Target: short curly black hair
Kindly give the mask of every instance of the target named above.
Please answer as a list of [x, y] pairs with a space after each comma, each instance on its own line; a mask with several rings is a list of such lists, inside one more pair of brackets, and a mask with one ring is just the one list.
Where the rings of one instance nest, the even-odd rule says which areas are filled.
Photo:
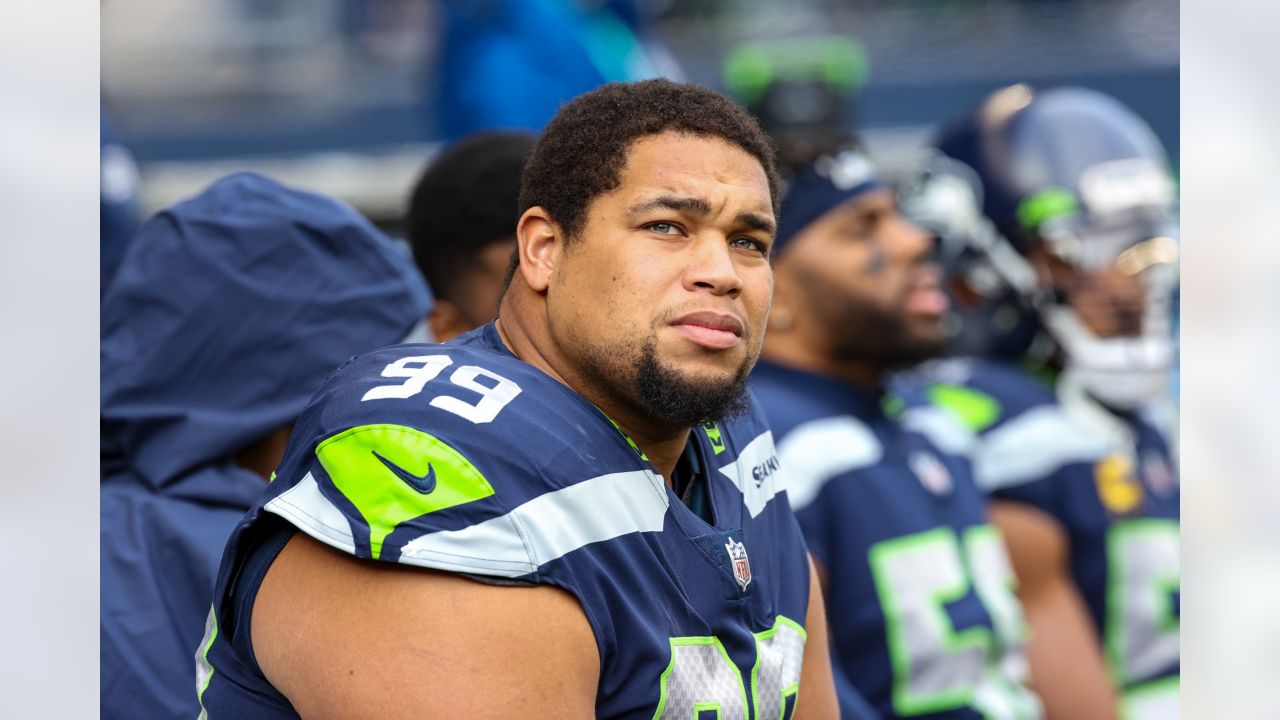
[[631, 145], [639, 139], [669, 131], [721, 138], [739, 147], [759, 161], [767, 177], [774, 214], [779, 215], [779, 183], [771, 141], [749, 113], [725, 95], [700, 86], [659, 79], [625, 83], [611, 83], [579, 96], [563, 106], [544, 130], [524, 169], [519, 199], [520, 214], [535, 206], [543, 207], [572, 240], [585, 225], [586, 210], [593, 199], [618, 187]]
[[479, 254], [492, 244], [514, 237], [522, 169], [537, 138], [530, 132], [489, 132], [471, 134], [445, 149], [431, 163], [420, 178], [411, 195], [405, 225], [415, 260], [437, 298], [453, 298], [459, 286], [477, 265]]

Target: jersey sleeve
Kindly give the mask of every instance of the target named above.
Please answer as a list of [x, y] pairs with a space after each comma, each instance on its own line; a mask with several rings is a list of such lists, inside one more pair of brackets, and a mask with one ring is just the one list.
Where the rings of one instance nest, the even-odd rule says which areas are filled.
[[464, 347], [420, 345], [389, 348], [355, 359], [329, 379], [298, 421], [264, 507], [319, 541], [358, 557], [488, 577], [537, 581], [538, 562], [518, 509], [564, 482], [550, 471], [558, 444], [549, 432], [563, 406], [538, 395], [518, 363]]

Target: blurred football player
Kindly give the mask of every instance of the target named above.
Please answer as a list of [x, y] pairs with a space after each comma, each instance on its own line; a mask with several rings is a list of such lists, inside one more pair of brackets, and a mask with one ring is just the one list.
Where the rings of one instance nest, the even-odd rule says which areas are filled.
[[[965, 455], [973, 438], [944, 412], [895, 384], [892, 373], [941, 354], [946, 338], [940, 323], [947, 301], [939, 286], [939, 269], [929, 261], [932, 238], [900, 216], [894, 196], [865, 155], [852, 148], [821, 156], [795, 170], [787, 184], [775, 253], [776, 291], [764, 351], [750, 381], [773, 426], [789, 494], [822, 577], [838, 683], [849, 683], [885, 718], [1037, 718], [1040, 701], [1029, 688], [1021, 646], [1025, 624], [1010, 585], [1011, 570], [996, 530], [989, 523]], [[764, 482], [777, 468], [766, 464], [752, 471]]]
[[262, 176], [240, 174], [221, 179], [199, 195], [155, 215], [138, 233], [102, 306], [101, 379], [101, 714], [103, 718], [192, 718], [200, 711], [191, 684], [197, 666], [190, 650], [200, 639], [222, 551], [235, 525], [263, 491], [284, 450], [288, 430], [327, 375], [354, 354], [423, 334], [422, 318], [430, 306], [430, 294], [407, 254], [351, 209], [331, 199], [284, 187]]
[[514, 228], [518, 213], [518, 199], [522, 169], [536, 138], [528, 133], [487, 132], [470, 135], [445, 149], [429, 166], [412, 191], [405, 225], [417, 264], [436, 296], [429, 322], [436, 340], [442, 343], [492, 320], [496, 315], [506, 270], [516, 245]]
[[937, 145], [942, 153], [909, 204], [941, 237], [957, 308], [957, 340], [995, 360], [946, 362], [929, 370], [930, 394], [982, 435], [973, 459], [978, 482], [994, 498], [993, 519], [1005, 534], [1033, 632], [1029, 650], [1034, 675], [1075, 678], [1042, 690], [1049, 710], [1075, 708], [1074, 717], [1098, 717], [1077, 711], [1083, 698], [1098, 700], [1105, 676], [1120, 690], [1125, 718], [1178, 717], [1179, 631], [1179, 494], [1167, 389], [1173, 355], [1169, 303], [1176, 276], [1177, 226], [1175, 194], [1166, 156], [1148, 126], [1118, 101], [1093, 91], [1066, 87], [1040, 93], [1018, 84], [991, 95], [976, 111], [945, 129]]
[[604, 86], [563, 106], [536, 144], [523, 173], [515, 265], [496, 320], [445, 345], [405, 345], [358, 357], [328, 381], [297, 425], [270, 491], [243, 521], [229, 545], [200, 657], [201, 701], [211, 717], [686, 718], [713, 711], [721, 718], [830, 718], [836, 715], [822, 605], [799, 529], [779, 483], [758, 473], [777, 464], [770, 433], [745, 384], [762, 342], [773, 282], [769, 256], [775, 226], [777, 187], [769, 141], [746, 112], [722, 95], [691, 85], [656, 80]]

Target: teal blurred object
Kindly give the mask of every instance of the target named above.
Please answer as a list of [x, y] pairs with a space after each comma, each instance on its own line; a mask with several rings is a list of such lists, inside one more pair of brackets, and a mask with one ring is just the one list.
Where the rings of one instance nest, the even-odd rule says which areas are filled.
[[606, 82], [638, 80], [661, 76], [681, 80], [681, 73], [661, 42], [650, 33], [645, 17], [633, 0], [608, 0], [588, 9], [571, 0], [494, 0], [490, 2], [443, 2], [442, 54], [438, 74], [438, 94], [434, 109], [446, 140], [456, 139], [475, 131], [489, 128], [540, 130], [563, 103]]

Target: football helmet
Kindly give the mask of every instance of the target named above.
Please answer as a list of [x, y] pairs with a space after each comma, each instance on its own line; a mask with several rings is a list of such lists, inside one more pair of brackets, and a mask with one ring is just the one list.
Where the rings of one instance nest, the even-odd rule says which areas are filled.
[[[904, 189], [904, 210], [939, 238], [939, 258], [948, 273], [953, 297], [958, 286], [972, 297], [956, 302], [955, 350], [962, 353], [1031, 358], [1044, 362], [1055, 356], [1062, 366], [1062, 380], [1073, 382], [1101, 401], [1118, 409], [1133, 408], [1165, 391], [1175, 354], [1169, 306], [1177, 279], [1178, 221], [1176, 190], [1165, 152], [1147, 124], [1115, 99], [1085, 88], [1061, 88], [1038, 92], [1022, 84], [1004, 88], [986, 98], [976, 110], [942, 131], [923, 177]], [[1142, 302], [1080, 314], [1087, 288], [1100, 276], [1137, 281]], [[1099, 312], [1141, 314], [1122, 331], [1097, 331]], [[1062, 282], [1064, 274], [1082, 282]]]

